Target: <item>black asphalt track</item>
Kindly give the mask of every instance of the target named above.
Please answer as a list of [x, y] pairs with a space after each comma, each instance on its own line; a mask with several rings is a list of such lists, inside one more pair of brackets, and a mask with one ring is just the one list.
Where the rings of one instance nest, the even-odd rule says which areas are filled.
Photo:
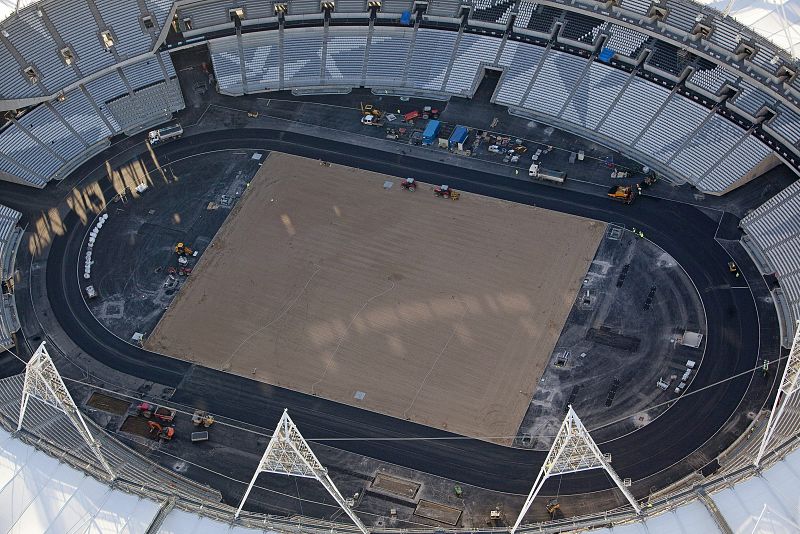
[[[204, 407], [213, 413], [267, 428], [273, 427], [285, 407], [307, 439], [325, 443], [324, 438], [372, 438], [360, 440], [328, 442], [334, 447], [474, 485], [505, 492], [527, 493], [544, 458], [545, 453], [507, 448], [475, 440], [377, 440], [373, 438], [447, 437], [448, 433], [194, 365], [148, 352], [116, 338], [97, 322], [83, 303], [76, 271], [82, 239], [87, 229], [73, 212], [65, 219], [66, 234], [54, 237], [47, 264], [47, 291], [52, 308], [63, 329], [83, 351], [114, 370], [177, 388], [172, 400], [181, 404]], [[181, 139], [156, 149], [161, 164], [199, 152], [223, 149], [248, 149], [275, 150], [399, 176], [413, 176], [426, 183], [448, 182], [453, 188], [638, 228], [679, 262], [696, 285], [703, 301], [708, 321], [706, 356], [689, 392], [757, 366], [759, 351], [759, 323], [753, 296], [747, 288], [731, 289], [727, 254], [714, 239], [720, 214], [686, 204], [644, 197], [629, 206], [598, 196], [518, 180], [398, 154], [277, 130], [242, 129], [207, 133]], [[685, 395], [656, 421], [631, 434], [602, 444], [600, 449], [613, 455], [616, 472], [636, 481], [677, 464], [714, 435], [733, 414], [753, 375], [749, 373], [695, 394]], [[602, 471], [578, 473], [562, 480], [561, 494], [584, 493], [612, 486]], [[100, 182], [105, 190], [111, 191], [110, 183]], [[77, 172], [92, 168], [88, 163]], [[687, 465], [685, 474], [695, 469]]]

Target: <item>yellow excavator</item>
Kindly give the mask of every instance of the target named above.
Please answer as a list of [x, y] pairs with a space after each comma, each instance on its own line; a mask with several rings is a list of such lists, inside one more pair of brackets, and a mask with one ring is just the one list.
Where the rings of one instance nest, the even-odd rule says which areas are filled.
[[180, 256], [192, 256], [193, 250], [189, 246], [184, 244], [183, 242], [180, 242], [175, 245], [175, 252]]
[[383, 115], [383, 112], [376, 108], [371, 104], [364, 104], [363, 102], [359, 104], [363, 116], [373, 115], [376, 119], [380, 119]]
[[560, 509], [560, 504], [557, 499], [552, 499], [546, 504], [546, 509], [549, 515], [554, 519], [556, 514]]

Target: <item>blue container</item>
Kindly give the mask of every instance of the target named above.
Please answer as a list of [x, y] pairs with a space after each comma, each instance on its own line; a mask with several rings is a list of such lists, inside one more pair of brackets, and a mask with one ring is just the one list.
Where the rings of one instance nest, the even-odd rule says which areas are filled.
[[454, 130], [449, 139], [449, 147], [452, 149], [456, 147], [456, 146], [465, 142], [468, 136], [468, 130], [466, 126], [458, 125]]
[[422, 144], [425, 145], [432, 145], [437, 138], [441, 125], [440, 121], [436, 120], [430, 120], [423, 133]]

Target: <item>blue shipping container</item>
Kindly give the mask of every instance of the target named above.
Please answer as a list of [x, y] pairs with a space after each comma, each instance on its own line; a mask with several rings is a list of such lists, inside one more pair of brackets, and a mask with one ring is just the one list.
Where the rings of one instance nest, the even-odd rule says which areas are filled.
[[456, 146], [465, 142], [468, 136], [468, 130], [466, 126], [457, 125], [449, 139], [449, 147], [452, 149], [456, 147]]
[[441, 125], [440, 121], [436, 120], [430, 120], [423, 133], [423, 140], [422, 138], [423, 145], [432, 145], [437, 138]]

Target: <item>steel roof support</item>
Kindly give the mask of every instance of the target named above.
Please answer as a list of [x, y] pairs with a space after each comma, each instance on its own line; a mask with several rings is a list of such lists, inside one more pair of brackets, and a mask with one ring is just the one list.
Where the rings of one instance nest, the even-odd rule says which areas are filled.
[[327, 471], [321, 464], [312, 451], [289, 416], [285, 409], [278, 424], [235, 514], [235, 518], [238, 518], [259, 474], [263, 472], [273, 473], [306, 478], [315, 478], [320, 482], [363, 534], [369, 534], [368, 530], [346, 502], [330, 478]]
[[610, 455], [603, 455], [570, 405], [567, 414], [561, 426], [553, 444], [540, 470], [532, 488], [514, 525], [510, 532], [515, 534], [531, 505], [547, 479], [552, 476], [599, 468], [604, 469], [624, 495], [639, 515], [641, 509], [632, 494], [610, 465]]
[[89, 445], [98, 461], [113, 480], [116, 476], [102, 453], [100, 443], [94, 439], [45, 347], [45, 342], [42, 342], [26, 365], [25, 374], [17, 431], [22, 428], [26, 411], [30, 398], [34, 397], [45, 404], [62, 412], [66, 415], [85, 442]]
[[800, 321], [796, 321], [796, 331], [784, 372], [781, 381], [767, 424], [758, 453], [753, 464], [758, 468], [767, 448], [768, 444], [774, 434], [777, 424], [781, 419], [785, 408], [791, 398], [800, 388]]

